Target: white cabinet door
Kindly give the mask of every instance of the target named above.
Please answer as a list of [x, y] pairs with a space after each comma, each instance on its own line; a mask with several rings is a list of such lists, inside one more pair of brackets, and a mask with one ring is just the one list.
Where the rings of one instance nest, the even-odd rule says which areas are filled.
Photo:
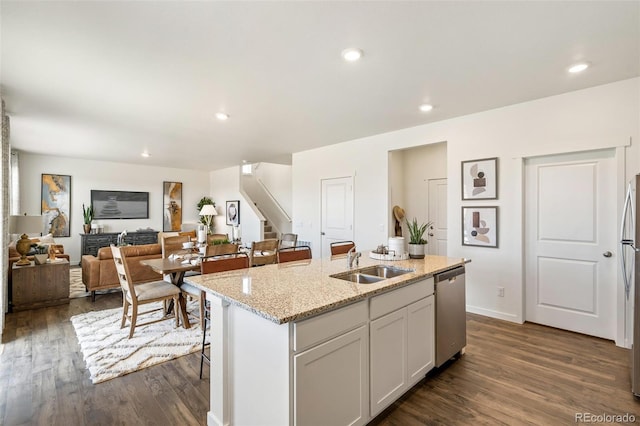
[[402, 308], [370, 322], [370, 378], [371, 382], [370, 389], [370, 401], [372, 417], [398, 398], [406, 390], [407, 380], [407, 345], [406, 308]]
[[367, 414], [368, 398], [368, 336], [366, 324], [358, 328], [294, 356], [294, 420], [296, 425], [357, 425], [364, 424], [368, 418]]
[[435, 316], [434, 296], [430, 296], [407, 306], [407, 322], [408, 348], [407, 353], [408, 359], [407, 364], [409, 385], [411, 386], [423, 378], [434, 366], [435, 352], [434, 337], [434, 314]]

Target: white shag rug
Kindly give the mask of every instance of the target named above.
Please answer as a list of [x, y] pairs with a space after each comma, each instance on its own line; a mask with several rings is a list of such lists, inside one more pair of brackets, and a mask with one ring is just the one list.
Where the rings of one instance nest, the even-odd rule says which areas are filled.
[[92, 293], [86, 291], [85, 286], [82, 281], [82, 270], [79, 266], [75, 268], [70, 268], [69, 272], [70, 276], [70, 287], [69, 298], [76, 298], [87, 297]]
[[[128, 339], [129, 329], [129, 321], [122, 330], [120, 326], [122, 311], [122, 307], [100, 311], [95, 311], [73, 316], [71, 320], [80, 344], [84, 359], [94, 384], [108, 380], [200, 350], [202, 342], [202, 332], [197, 318], [190, 318], [191, 328], [175, 327], [175, 319], [172, 314], [169, 319], [144, 326], [136, 327], [132, 338]], [[139, 324], [162, 316], [162, 310], [137, 317]], [[162, 306], [161, 302], [140, 306], [142, 312]], [[197, 302], [188, 304], [187, 311], [197, 313]]]

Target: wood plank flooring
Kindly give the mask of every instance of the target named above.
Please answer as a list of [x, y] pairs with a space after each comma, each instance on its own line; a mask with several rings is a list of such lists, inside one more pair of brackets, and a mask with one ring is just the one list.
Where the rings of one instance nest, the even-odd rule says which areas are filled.
[[[373, 421], [372, 425], [408, 425], [531, 424], [542, 425], [575, 424], [575, 413], [591, 413], [597, 415], [633, 414], [640, 424], [640, 403], [631, 395], [628, 361], [629, 351], [615, 346], [612, 342], [532, 324], [519, 325], [468, 313], [468, 343], [466, 354], [446, 368], [434, 372]], [[74, 299], [66, 305], [8, 314], [0, 352], [0, 425], [205, 425], [209, 402], [208, 368], [205, 380], [198, 380], [199, 354], [193, 354], [96, 385], [91, 384], [69, 317], [82, 312], [120, 307], [120, 293], [98, 295], [94, 305], [88, 298]]]

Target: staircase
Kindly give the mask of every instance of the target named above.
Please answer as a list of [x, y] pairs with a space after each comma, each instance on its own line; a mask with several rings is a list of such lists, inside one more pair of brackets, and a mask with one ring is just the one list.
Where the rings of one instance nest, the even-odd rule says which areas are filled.
[[273, 231], [272, 227], [267, 220], [266, 222], [265, 220], [264, 229], [264, 239], [277, 239], [278, 237], [278, 233]]

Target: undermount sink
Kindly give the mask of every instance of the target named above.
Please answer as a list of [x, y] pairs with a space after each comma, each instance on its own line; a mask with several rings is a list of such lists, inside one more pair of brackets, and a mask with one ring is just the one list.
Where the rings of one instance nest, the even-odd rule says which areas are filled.
[[414, 270], [405, 269], [384, 265], [373, 265], [375, 266], [366, 267], [358, 270], [348, 271], [332, 275], [331, 277], [340, 279], [360, 284], [369, 284], [378, 282], [382, 280], [399, 276], [413, 271]]
[[410, 269], [404, 269], [396, 267], [385, 265], [376, 265], [359, 269], [357, 272], [368, 275], [371, 275], [384, 278], [392, 278], [414, 271]]

